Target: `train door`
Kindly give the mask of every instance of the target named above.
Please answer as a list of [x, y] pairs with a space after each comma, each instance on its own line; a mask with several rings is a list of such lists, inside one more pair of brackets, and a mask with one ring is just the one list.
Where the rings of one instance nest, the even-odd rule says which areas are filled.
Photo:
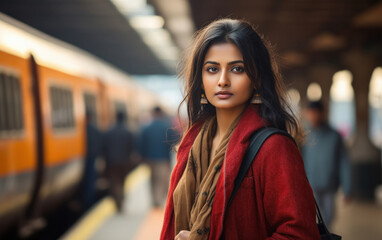
[[32, 210], [34, 205], [37, 200], [39, 190], [42, 180], [43, 176], [44, 164], [44, 156], [43, 151], [44, 153], [43, 134], [43, 123], [42, 112], [41, 105], [42, 107], [41, 98], [40, 87], [38, 73], [38, 66], [33, 56], [30, 56], [30, 63], [32, 86], [33, 97], [35, 122], [36, 136], [35, 138], [36, 140], [37, 157], [36, 161], [37, 163], [36, 168], [35, 181], [34, 188], [32, 192], [32, 198], [31, 202], [30, 207], [27, 212], [27, 216], [32, 214]]
[[0, 235], [11, 226], [13, 226], [22, 219], [26, 210], [26, 207], [31, 200], [31, 193], [35, 176], [36, 162], [36, 142], [35, 119], [33, 109], [33, 103], [32, 82], [30, 76], [30, 71], [29, 60], [0, 51]]

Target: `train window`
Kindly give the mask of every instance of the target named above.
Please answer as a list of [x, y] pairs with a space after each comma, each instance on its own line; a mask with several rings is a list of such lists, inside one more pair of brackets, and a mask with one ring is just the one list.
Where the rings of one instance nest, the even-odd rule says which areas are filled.
[[52, 111], [51, 112], [53, 129], [66, 129], [74, 127], [74, 117], [73, 100], [73, 96], [71, 90], [65, 88], [53, 86], [50, 87], [51, 107]]
[[86, 113], [90, 113], [93, 117], [92, 118], [92, 123], [95, 125], [97, 125], [97, 112], [96, 101], [96, 97], [94, 94], [86, 92], [85, 94], [84, 92], [84, 97], [85, 107]]
[[21, 94], [20, 79], [13, 74], [9, 74], [4, 72], [0, 72], [0, 135], [9, 136], [9, 134], [17, 133], [19, 131], [23, 129], [22, 103], [21, 98]]

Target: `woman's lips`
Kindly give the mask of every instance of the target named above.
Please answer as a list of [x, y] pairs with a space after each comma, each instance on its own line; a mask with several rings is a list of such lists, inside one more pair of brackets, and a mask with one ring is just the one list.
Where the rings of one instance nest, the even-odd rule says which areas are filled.
[[225, 91], [221, 91], [215, 94], [219, 99], [226, 99], [230, 98], [233, 94], [231, 92]]

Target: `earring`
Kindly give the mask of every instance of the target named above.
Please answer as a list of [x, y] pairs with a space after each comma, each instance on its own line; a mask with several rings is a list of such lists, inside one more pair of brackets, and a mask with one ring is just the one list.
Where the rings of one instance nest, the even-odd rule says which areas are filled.
[[262, 103], [261, 96], [257, 93], [256, 92], [253, 96], [252, 101], [251, 99], [251, 103], [256, 104], [261, 104]]
[[204, 92], [203, 94], [202, 92], [201, 97], [200, 103], [203, 104], [208, 104], [207, 97], [206, 99]]

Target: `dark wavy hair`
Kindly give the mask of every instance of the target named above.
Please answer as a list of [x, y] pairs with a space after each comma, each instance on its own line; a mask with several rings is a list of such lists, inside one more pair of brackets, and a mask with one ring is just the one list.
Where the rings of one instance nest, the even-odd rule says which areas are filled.
[[[297, 119], [293, 114], [289, 105], [286, 100], [286, 93], [282, 78], [279, 72], [274, 58], [271, 54], [271, 49], [267, 43], [262, 37], [258, 35], [253, 26], [247, 21], [235, 19], [221, 19], [213, 22], [197, 32], [194, 36], [193, 43], [185, 56], [180, 77], [185, 81], [185, 96], [179, 107], [180, 108], [183, 103], [187, 103], [188, 123], [188, 129], [195, 123], [201, 120], [209, 117], [215, 114], [215, 107], [209, 103], [205, 105], [200, 104], [202, 89], [202, 73], [203, 63], [207, 52], [212, 45], [220, 43], [234, 43], [242, 53], [246, 73], [253, 83], [257, 92], [261, 97], [262, 103], [259, 108], [259, 114], [265, 122], [271, 126], [288, 132], [296, 138], [299, 134], [299, 125]], [[248, 102], [250, 105], [251, 98]]]

